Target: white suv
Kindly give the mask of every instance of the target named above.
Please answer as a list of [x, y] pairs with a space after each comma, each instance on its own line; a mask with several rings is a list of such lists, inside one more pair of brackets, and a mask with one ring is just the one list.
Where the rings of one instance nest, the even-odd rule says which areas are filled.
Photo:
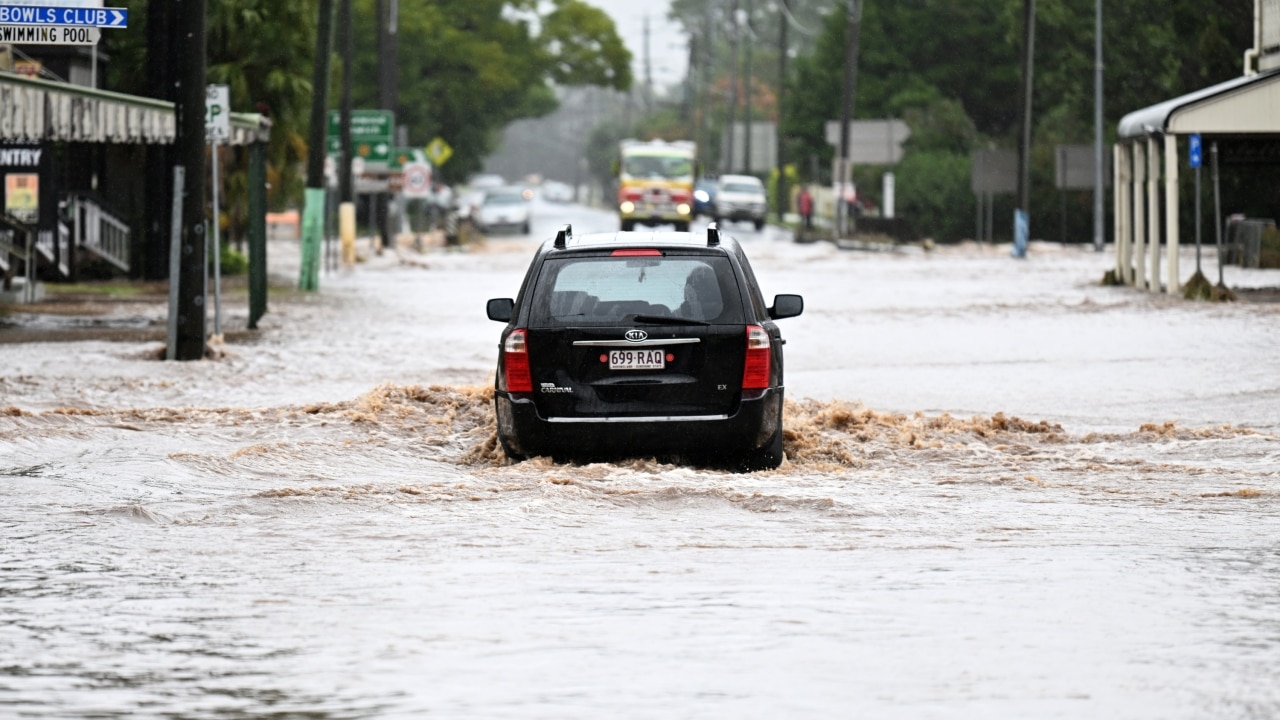
[[767, 198], [764, 186], [759, 178], [747, 175], [721, 175], [719, 180], [714, 209], [716, 222], [720, 223], [726, 220], [733, 221], [751, 221], [757, 231], [763, 228], [767, 209]]

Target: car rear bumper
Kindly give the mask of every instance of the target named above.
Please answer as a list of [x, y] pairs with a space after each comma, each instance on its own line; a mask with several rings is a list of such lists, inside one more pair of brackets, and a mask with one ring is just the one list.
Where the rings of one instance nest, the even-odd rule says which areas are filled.
[[693, 212], [682, 214], [674, 210], [667, 211], [619, 213], [621, 220], [634, 222], [639, 224], [652, 225], [668, 224], [674, 222], [686, 222], [692, 220]]
[[761, 448], [771, 440], [779, 428], [784, 391], [782, 387], [766, 390], [759, 398], [741, 400], [735, 413], [728, 415], [571, 418], [543, 418], [529, 397], [498, 391], [495, 396], [498, 430], [506, 444], [515, 451], [525, 456], [548, 455], [586, 456], [591, 455], [639, 456], [670, 454], [715, 455], [719, 448], [728, 456]]
[[718, 209], [716, 214], [723, 218], [733, 221], [752, 221], [764, 219], [765, 215], [764, 211], [741, 208], [736, 208], [732, 209]]

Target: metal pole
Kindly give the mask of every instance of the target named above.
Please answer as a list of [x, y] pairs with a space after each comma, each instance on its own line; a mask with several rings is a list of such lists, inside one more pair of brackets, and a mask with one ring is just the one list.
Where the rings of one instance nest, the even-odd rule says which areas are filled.
[[722, 162], [723, 172], [732, 173], [736, 171], [735, 139], [736, 110], [738, 102], [737, 92], [738, 38], [737, 18], [738, 0], [733, 0], [732, 15], [733, 28], [730, 45], [731, 52], [726, 131], [727, 141], [726, 145], [727, 155]]
[[1201, 275], [1201, 256], [1202, 252], [1201, 247], [1202, 224], [1201, 201], [1201, 168], [1198, 164], [1195, 169], [1195, 229], [1196, 251], [1196, 274]]
[[1018, 203], [1015, 219], [1014, 257], [1025, 257], [1026, 247], [1030, 234], [1029, 208], [1030, 204], [1030, 159], [1032, 148], [1032, 120], [1034, 76], [1034, 46], [1035, 0], [1024, 0], [1023, 47], [1022, 87], [1023, 101], [1019, 150], [1019, 180]]
[[352, 91], [352, 84], [354, 48], [354, 38], [352, 8], [352, 0], [340, 0], [338, 28], [339, 48], [343, 64], [340, 105], [340, 145], [338, 157], [339, 163], [338, 174], [340, 203], [350, 203], [354, 201], [351, 168], [352, 159], [351, 116], [353, 108]]
[[975, 238], [978, 242], [982, 242], [983, 238], [983, 224], [984, 208], [983, 193], [976, 193], [976, 206], [977, 210], [976, 223], [976, 231]]
[[989, 192], [986, 195], [986, 215], [987, 219], [985, 224], [987, 237], [986, 240], [989, 245], [994, 243], [994, 232], [993, 228], [994, 218], [994, 194]]
[[35, 302], [35, 285], [36, 275], [35, 270], [36, 260], [34, 239], [37, 231], [33, 229], [25, 233], [24, 283], [23, 298], [26, 303], [31, 304]]
[[213, 241], [214, 293], [215, 302], [214, 323], [214, 335], [221, 337], [221, 272], [220, 257], [221, 253], [220, 234], [220, 220], [218, 164], [218, 142], [216, 138], [212, 140], [211, 167], [213, 227], [212, 231]]
[[744, 26], [749, 35], [746, 39], [745, 48], [744, 75], [745, 75], [744, 90], [745, 107], [743, 120], [744, 124], [744, 167], [746, 174], [752, 174], [754, 168], [752, 160], [752, 127], [753, 123], [752, 112], [752, 78], [753, 74], [752, 61], [752, 47], [754, 43], [754, 34], [751, 27], [751, 19], [753, 7], [752, 0], [747, 0], [747, 6]]
[[1218, 254], [1217, 258], [1218, 272], [1218, 287], [1224, 287], [1222, 234], [1223, 229], [1221, 213], [1219, 159], [1218, 145], [1216, 141], [1211, 144], [1212, 178], [1214, 188], [1215, 222], [1216, 243]]
[[1094, 243], [1095, 251], [1100, 252], [1104, 250], [1104, 198], [1105, 192], [1103, 168], [1104, 159], [1103, 138], [1103, 86], [1104, 80], [1103, 67], [1102, 0], [1096, 0], [1095, 5], [1095, 165], [1094, 192]]
[[782, 221], [790, 208], [790, 196], [786, 171], [786, 141], [783, 131], [786, 80], [787, 76], [789, 13], [789, 0], [782, 0], [783, 13], [780, 24], [779, 57], [779, 79], [777, 95], [778, 120], [776, 128], [777, 161], [778, 165], [777, 200], [778, 220]]
[[250, 145], [248, 174], [249, 196], [248, 200], [249, 214], [249, 329], [257, 329], [258, 320], [266, 313], [268, 288], [267, 275], [267, 257], [265, 217], [266, 209], [266, 142], [258, 141]]
[[[182, 209], [182, 197], [184, 186], [185, 168], [180, 165], [173, 167], [171, 223], [169, 259], [169, 312], [167, 326], [167, 337], [166, 360], [177, 360], [178, 313], [180, 304], [179, 294], [180, 254], [182, 243]], [[77, 217], [77, 225], [82, 224]]]
[[849, 228], [846, 183], [851, 180], [851, 167], [849, 150], [850, 138], [850, 123], [854, 114], [857, 84], [857, 64], [859, 51], [861, 6], [859, 0], [848, 0], [845, 48], [844, 80], [842, 88], [842, 104], [839, 159], [837, 166], [838, 177], [832, 179], [837, 189], [836, 206], [837, 227], [839, 235], [844, 236]]

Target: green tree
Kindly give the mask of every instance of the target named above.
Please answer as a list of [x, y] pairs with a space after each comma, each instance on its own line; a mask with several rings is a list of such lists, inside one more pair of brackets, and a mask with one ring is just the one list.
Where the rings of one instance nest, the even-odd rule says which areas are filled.
[[[273, 121], [267, 155], [270, 205], [277, 208], [296, 202], [301, 188], [301, 163], [305, 155], [305, 133], [311, 93], [311, 74], [317, 14], [316, 0], [221, 0], [208, 5], [207, 82], [230, 85], [232, 111], [262, 113]], [[132, 94], [147, 95], [146, 20], [146, 0], [124, 0], [132, 22], [128, 32], [103, 33], [110, 43], [111, 62], [108, 76], [109, 88]], [[243, 154], [229, 151], [222, 153], [226, 208], [232, 220], [228, 228], [234, 238], [243, 230], [247, 212], [247, 180]]]
[[[609, 16], [579, 0], [556, 0], [545, 15], [537, 14], [540, 5], [532, 0], [400, 0], [399, 104], [396, 123], [408, 126], [410, 138], [422, 144], [439, 135], [454, 148], [454, 156], [440, 170], [444, 178], [454, 182], [479, 169], [485, 156], [494, 148], [503, 127], [517, 119], [543, 116], [558, 107], [552, 85], [598, 85], [626, 90], [631, 84], [630, 57]], [[376, 38], [372, 21], [375, 0], [357, 0], [355, 78], [376, 78]], [[376, 88], [373, 83], [355, 82], [356, 107], [376, 107]]]
[[[976, 145], [1016, 148], [1020, 106], [1021, 0], [904, 0], [892, 3], [864, 0], [856, 117], [902, 117], [914, 131], [905, 160], [897, 169], [899, 208], [917, 222], [921, 233], [952, 238], [971, 222], [973, 201], [968, 196], [967, 156]], [[1179, 0], [1165, 6], [1104, 0], [1105, 128], [1109, 143], [1123, 114], [1239, 75], [1241, 50], [1251, 45], [1252, 4], [1246, 0]], [[1053, 184], [1053, 149], [1056, 144], [1093, 142], [1094, 0], [1055, 0], [1038, 4], [1032, 164], [1032, 218], [1038, 228], [1056, 226], [1062, 199]], [[791, 141], [789, 156], [801, 162], [812, 155], [826, 174], [833, 151], [823, 137], [822, 122], [839, 117], [846, 20], [843, 3], [828, 14], [812, 53], [796, 60], [789, 83], [783, 126]], [[857, 176], [863, 187], [880, 172], [863, 170]]]

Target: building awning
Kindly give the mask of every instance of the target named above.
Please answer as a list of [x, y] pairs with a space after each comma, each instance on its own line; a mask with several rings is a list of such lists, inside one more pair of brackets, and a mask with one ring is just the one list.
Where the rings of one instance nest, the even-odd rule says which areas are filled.
[[1162, 133], [1178, 135], [1197, 133], [1212, 134], [1280, 134], [1280, 70], [1263, 74], [1240, 77], [1129, 113], [1122, 118], [1118, 126], [1118, 135], [1121, 140], [1143, 138], [1153, 133]]
[[[176, 135], [174, 103], [153, 99], [0, 72], [0, 142], [35, 143], [46, 141], [164, 144], [172, 143]], [[258, 114], [230, 113], [231, 137], [228, 144], [242, 145], [269, 139], [271, 120]]]

